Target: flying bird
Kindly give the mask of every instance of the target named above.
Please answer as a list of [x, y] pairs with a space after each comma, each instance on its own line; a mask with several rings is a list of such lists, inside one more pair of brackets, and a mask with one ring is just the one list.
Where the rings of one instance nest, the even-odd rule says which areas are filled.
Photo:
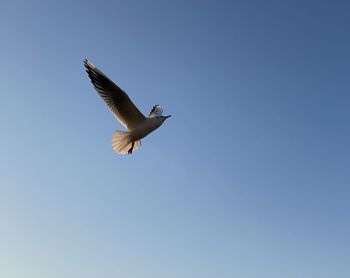
[[153, 131], [161, 126], [167, 118], [171, 117], [171, 115], [166, 116], [162, 116], [163, 110], [160, 105], [154, 105], [148, 117], [145, 117], [139, 110], [131, 100], [127, 94], [112, 81], [101, 71], [93, 64], [89, 60], [85, 59], [84, 64], [89, 77], [95, 89], [105, 102], [112, 113], [116, 118], [128, 131], [114, 131], [112, 138], [112, 147], [114, 151], [120, 154], [131, 154], [141, 146], [141, 139], [145, 137]]

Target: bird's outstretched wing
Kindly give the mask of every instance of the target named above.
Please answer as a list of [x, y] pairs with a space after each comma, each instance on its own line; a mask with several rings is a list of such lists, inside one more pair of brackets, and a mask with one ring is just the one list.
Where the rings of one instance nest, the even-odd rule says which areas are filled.
[[144, 122], [146, 118], [133, 103], [126, 93], [113, 82], [101, 71], [93, 64], [85, 58], [84, 63], [89, 77], [96, 90], [105, 102], [113, 114], [127, 129], [131, 130], [138, 126]]
[[156, 117], [157, 117], [161, 116], [163, 112], [163, 108], [160, 105], [156, 104], [158, 105], [154, 105], [149, 115], [149, 118]]

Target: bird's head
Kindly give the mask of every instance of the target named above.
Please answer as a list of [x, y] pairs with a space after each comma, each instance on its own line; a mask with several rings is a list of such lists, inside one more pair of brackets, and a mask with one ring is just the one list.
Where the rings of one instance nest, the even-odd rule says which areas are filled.
[[168, 118], [172, 116], [171, 115], [165, 116], [161, 116], [163, 115], [156, 117], [163, 122], [162, 123]]

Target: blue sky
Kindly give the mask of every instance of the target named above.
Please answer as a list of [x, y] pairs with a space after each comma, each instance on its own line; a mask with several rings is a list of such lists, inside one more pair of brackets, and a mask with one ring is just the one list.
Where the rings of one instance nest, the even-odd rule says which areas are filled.
[[[23, 1], [3, 1], [0, 16], [1, 51], [0, 156], [0, 276], [13, 278], [98, 277], [140, 278], [145, 277], [237, 277], [244, 278], [349, 277], [350, 243], [349, 237], [350, 157], [350, 101], [349, 64], [350, 60], [349, 5], [346, 1]], [[125, 90], [146, 115], [154, 104], [162, 104], [166, 114], [174, 115], [160, 129], [143, 140], [143, 146], [131, 156], [118, 156], [110, 149], [113, 130], [122, 129], [95, 92], [83, 68], [83, 58], [88, 58]]]

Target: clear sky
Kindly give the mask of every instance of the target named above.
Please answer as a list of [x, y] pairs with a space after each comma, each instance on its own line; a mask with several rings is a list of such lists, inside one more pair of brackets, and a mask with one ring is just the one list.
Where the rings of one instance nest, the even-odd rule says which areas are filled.
[[[338, 278], [350, 277], [350, 147], [350, 31], [350, 5], [348, 1], [123, 1], [28, 1], [2, 0], [0, 12], [1, 55], [0, 150], [0, 277], [9, 278], [145, 278], [212, 277], [229, 278]], [[143, 146], [130, 156], [119, 156], [111, 150], [111, 134], [122, 127], [113, 117], [93, 88], [83, 68], [83, 58], [88, 58], [125, 90], [146, 115], [154, 104], [162, 104], [165, 113], [174, 115], [161, 128], [143, 140]]]

